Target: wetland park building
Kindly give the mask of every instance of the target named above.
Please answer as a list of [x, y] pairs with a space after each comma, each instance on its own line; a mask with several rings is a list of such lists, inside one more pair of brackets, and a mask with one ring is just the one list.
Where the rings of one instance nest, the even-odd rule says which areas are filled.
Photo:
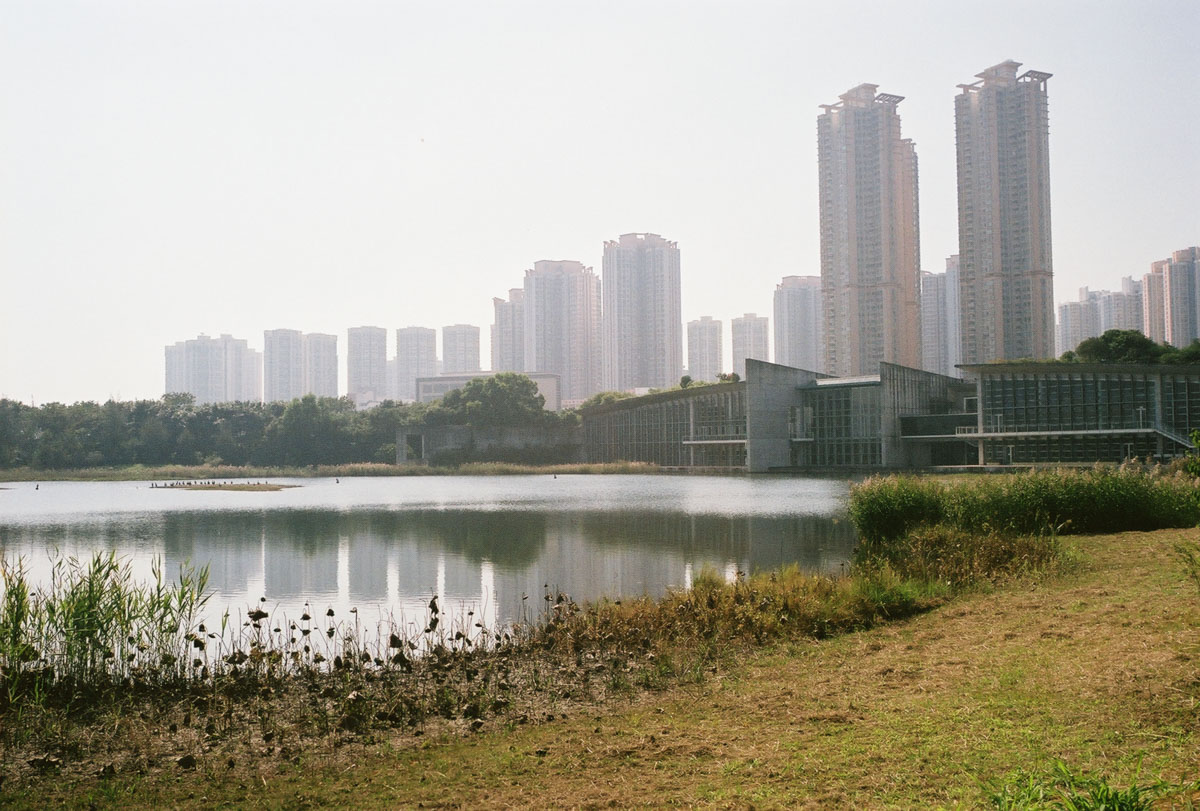
[[1200, 427], [1200, 367], [1053, 363], [981, 364], [961, 367], [969, 377], [965, 380], [881, 362], [878, 374], [838, 378], [758, 360], [748, 360], [746, 381], [656, 393], [595, 406], [582, 412], [581, 449], [587, 462], [644, 461], [671, 468], [794, 472], [894, 470], [938, 467], [1117, 462], [1133, 457], [1166, 460], [1191, 451], [1190, 430]]

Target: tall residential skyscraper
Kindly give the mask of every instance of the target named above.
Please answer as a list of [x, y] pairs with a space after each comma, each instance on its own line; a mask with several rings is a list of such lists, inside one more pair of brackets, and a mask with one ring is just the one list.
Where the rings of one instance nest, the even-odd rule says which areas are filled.
[[1163, 301], [1165, 341], [1178, 348], [1186, 347], [1200, 336], [1200, 249], [1195, 247], [1174, 252], [1171, 258], [1161, 263], [1163, 278]]
[[817, 276], [785, 276], [776, 287], [774, 294], [774, 355], [776, 363], [810, 371], [822, 371], [824, 360], [823, 321], [821, 278]]
[[722, 322], [709, 316], [703, 316], [699, 319], [688, 322], [687, 329], [687, 342], [688, 374], [694, 381], [715, 381], [723, 369], [722, 336]]
[[541, 260], [525, 273], [523, 302], [524, 320], [524, 371], [560, 374], [563, 405], [576, 404], [600, 390], [600, 283], [592, 270], [578, 262]]
[[407, 327], [396, 330], [396, 384], [398, 398], [405, 401], [414, 401], [416, 397], [416, 379], [420, 377], [431, 377], [437, 375], [436, 329], [422, 327]]
[[215, 339], [202, 334], [195, 339], [179, 342], [165, 347], [166, 372], [165, 393], [191, 393], [199, 404], [226, 402], [262, 402], [262, 354], [248, 347], [246, 341], [224, 334]]
[[839, 376], [877, 374], [881, 360], [911, 367], [920, 367], [919, 290], [919, 249], [916, 152], [912, 140], [902, 138], [897, 105], [904, 97], [876, 92], [878, 85], [862, 84], [841, 95], [839, 103], [821, 106], [824, 111], [818, 118], [818, 135], [821, 241], [821, 270], [824, 317], [825, 360], [822, 371]]
[[1142, 283], [1143, 311], [1143, 333], [1157, 343], [1166, 343], [1164, 295], [1164, 273], [1168, 260], [1152, 262], [1150, 272], [1143, 276]]
[[958, 255], [946, 258], [946, 272], [938, 274], [921, 272], [921, 299], [922, 369], [947, 376], [961, 376], [955, 365], [960, 362], [960, 336], [958, 296]]
[[303, 336], [303, 393], [323, 397], [336, 398], [338, 394], [338, 368], [337, 335], [317, 333], [308, 333]]
[[732, 347], [733, 371], [742, 379], [746, 379], [746, 368], [745, 363], [748, 358], [769, 361], [769, 318], [749, 313], [731, 320], [732, 330]]
[[442, 372], [446, 374], [455, 374], [476, 372], [480, 371], [480, 330], [477, 326], [462, 324], [443, 326], [442, 333], [442, 355], [443, 365]]
[[305, 395], [304, 364], [304, 343], [302, 334], [299, 330], [283, 329], [264, 331], [264, 393], [266, 402], [283, 401], [287, 402]]
[[960, 294], [963, 363], [984, 363], [992, 360], [1053, 357], [1055, 346], [1050, 213], [1047, 82], [1052, 74], [1030, 70], [1017, 77], [1020, 63], [1009, 60], [977, 74], [978, 82], [960, 85], [961, 93], [955, 98], [959, 216]]
[[524, 290], [520, 288], [509, 289], [509, 299], [493, 298], [494, 310], [494, 322], [491, 328], [491, 370], [496, 371], [524, 371]]
[[682, 373], [682, 341], [680, 255], [677, 244], [652, 233], [630, 233], [604, 243], [602, 274], [603, 302], [603, 385], [607, 390], [676, 386]]
[[347, 329], [347, 394], [360, 408], [369, 404], [380, 402], [388, 398], [387, 377], [387, 330], [381, 327], [363, 326]]

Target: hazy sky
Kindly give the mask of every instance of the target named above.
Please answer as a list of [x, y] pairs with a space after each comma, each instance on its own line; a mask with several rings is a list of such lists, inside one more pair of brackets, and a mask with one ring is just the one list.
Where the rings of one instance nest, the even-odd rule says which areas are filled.
[[919, 156], [922, 266], [938, 272], [957, 245], [953, 101], [959, 84], [1006, 58], [1055, 75], [1049, 81], [1054, 266], [1058, 301], [1075, 299], [1078, 287], [1110, 288], [1176, 249], [1200, 243], [1200, 7], [1198, 0], [963, 2], [528, 2], [215, 2], [0, 1], [0, 395], [29, 402], [154, 398], [163, 392], [163, 345], [205, 333], [231, 333], [262, 349], [262, 330], [282, 327], [338, 334], [344, 387], [345, 328], [365, 324], [394, 328], [469, 323], [481, 326], [485, 367], [492, 306], [538, 259], [575, 259], [601, 270], [602, 243], [623, 233], [651, 231], [678, 242], [682, 258], [684, 320], [770, 314], [773, 288], [784, 274], [819, 274], [816, 120], [820, 106], [863, 81], [900, 96], [903, 134], [914, 139]]

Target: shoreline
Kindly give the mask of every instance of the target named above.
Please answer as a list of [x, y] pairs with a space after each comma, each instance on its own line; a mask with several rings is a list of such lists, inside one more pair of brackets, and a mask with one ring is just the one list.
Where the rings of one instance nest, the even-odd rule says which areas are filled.
[[[95, 731], [121, 728], [127, 745], [60, 752], [43, 744], [10, 748], [0, 802], [16, 809], [97, 801], [100, 807], [153, 807], [247, 802], [246, 785], [256, 785], [255, 807], [340, 804], [348, 795], [367, 806], [400, 796], [413, 803], [492, 807], [623, 802], [632, 778], [653, 804], [673, 805], [984, 806], [999, 791], [1053, 780], [1058, 759], [1078, 775], [1099, 776], [1115, 787], [1166, 780], [1174, 798], [1196, 797], [1189, 770], [1200, 751], [1188, 728], [1200, 634], [1196, 589], [1171, 554], [1177, 543], [1197, 543], [1200, 531], [1191, 529], [1076, 537], [1065, 566], [1023, 575], [857, 629], [820, 637], [785, 632], [758, 643], [725, 638], [692, 676], [663, 648], [651, 659], [635, 646], [582, 662], [579, 678], [550, 677], [571, 662], [550, 657], [448, 655], [414, 683], [420, 691], [474, 685], [497, 679], [495, 703], [481, 712], [471, 703], [415, 723], [391, 717], [404, 707], [374, 702], [372, 682], [340, 684], [354, 669], [333, 680], [248, 683], [246, 695], [213, 693], [117, 705], [110, 716], [93, 719]], [[287, 709], [289, 693], [298, 706], [315, 702], [329, 730], [306, 732]], [[611, 605], [599, 617], [605, 626], [628, 614]], [[585, 630], [564, 616], [560, 633]], [[91, 740], [85, 723], [74, 740]]]
[[99, 481], [158, 481], [305, 478], [328, 478], [438, 476], [563, 475], [657, 474], [665, 473], [658, 466], [645, 463], [585, 463], [538, 466], [493, 462], [479, 462], [450, 467], [435, 467], [420, 465], [354, 464], [299, 467], [276, 467], [213, 465], [126, 466], [115, 468], [36, 469], [26, 467], [0, 470], [0, 482]]

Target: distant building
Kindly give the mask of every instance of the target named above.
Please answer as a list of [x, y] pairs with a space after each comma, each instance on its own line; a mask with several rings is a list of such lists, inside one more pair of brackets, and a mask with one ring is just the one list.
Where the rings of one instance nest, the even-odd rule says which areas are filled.
[[975, 364], [1005, 359], [1045, 359], [1054, 355], [1055, 341], [1050, 204], [1047, 81], [1051, 74], [1030, 70], [1017, 77], [1018, 62], [1006, 61], [977, 74], [978, 82], [961, 85], [955, 103], [957, 147], [962, 361]]
[[612, 390], [675, 386], [682, 375], [683, 351], [681, 305], [680, 255], [677, 244], [652, 233], [630, 233], [604, 243], [602, 275], [603, 303], [603, 388]]
[[688, 357], [688, 373], [694, 381], [716, 381], [719, 374], [723, 371], [722, 334], [722, 322], [709, 316], [703, 316], [699, 319], [689, 322], [687, 327]]
[[416, 399], [416, 379], [423, 377], [431, 377], [437, 374], [436, 331], [430, 328], [412, 326], [396, 330], [396, 376], [397, 398], [410, 403]]
[[442, 327], [442, 346], [443, 374], [455, 374], [476, 372], [480, 371], [480, 330], [477, 326], [461, 324]]
[[524, 288], [514, 288], [509, 290], [509, 299], [493, 298], [494, 312], [494, 320], [491, 330], [491, 367], [493, 371], [523, 371], [525, 367], [524, 360]]
[[1142, 282], [1131, 277], [1124, 277], [1121, 281], [1121, 291], [1108, 293], [1102, 296], [1100, 304], [1100, 326], [1102, 332], [1112, 329], [1144, 331], [1142, 291]]
[[1163, 282], [1163, 302], [1165, 341], [1176, 347], [1185, 347], [1200, 337], [1200, 248], [1194, 247], [1172, 253], [1172, 258], [1161, 263]]
[[897, 106], [902, 96], [877, 93], [878, 85], [862, 84], [843, 94], [837, 104], [821, 105], [824, 111], [818, 118], [819, 185], [821, 240], [821, 272], [824, 306], [825, 371], [842, 376], [874, 373], [884, 361], [913, 367], [920, 366], [919, 249], [916, 152], [912, 140], [902, 138]]
[[523, 302], [524, 320], [524, 371], [558, 374], [561, 379], [563, 401], [580, 401], [600, 390], [600, 283], [592, 270], [576, 261], [540, 260], [525, 274]]
[[784, 365], [818, 372], [824, 365], [824, 351], [821, 280], [819, 276], [786, 276], [776, 287], [774, 294], [774, 344], [775, 362]]
[[950, 256], [946, 262], [946, 272], [939, 274], [921, 272], [921, 312], [922, 344], [921, 348], [922, 368], [934, 373], [955, 377], [962, 376], [956, 368], [960, 355], [960, 340], [958, 294], [958, 256]]
[[1152, 263], [1150, 272], [1142, 277], [1143, 333], [1157, 343], [1167, 342], [1165, 319], [1164, 272], [1169, 259]]
[[389, 395], [387, 384], [387, 330], [381, 327], [363, 326], [347, 329], [347, 394], [359, 408], [388, 399]]
[[287, 402], [305, 395], [304, 355], [304, 344], [303, 335], [299, 330], [283, 329], [264, 331], [264, 394], [267, 402], [282, 401]]
[[1074, 302], [1065, 302], [1058, 306], [1058, 320], [1056, 346], [1057, 354], [1075, 350], [1081, 342], [1089, 338], [1096, 337], [1111, 329], [1143, 331], [1141, 283], [1127, 277], [1122, 282], [1122, 292], [1092, 291], [1085, 287], [1080, 289], [1079, 300]]
[[741, 317], [732, 319], [732, 350], [733, 370], [739, 377], [744, 378], [746, 370], [746, 360], [751, 358], [764, 361], [770, 361], [769, 352], [769, 318], [748, 312]]
[[331, 398], [338, 398], [338, 359], [336, 335], [317, 333], [308, 333], [303, 336], [304, 394], [312, 394], [318, 397]]
[[165, 347], [165, 393], [188, 393], [193, 395], [198, 404], [229, 402], [262, 402], [262, 354], [248, 347], [247, 341], [224, 334], [215, 339], [202, 334], [195, 339], [179, 342]]

